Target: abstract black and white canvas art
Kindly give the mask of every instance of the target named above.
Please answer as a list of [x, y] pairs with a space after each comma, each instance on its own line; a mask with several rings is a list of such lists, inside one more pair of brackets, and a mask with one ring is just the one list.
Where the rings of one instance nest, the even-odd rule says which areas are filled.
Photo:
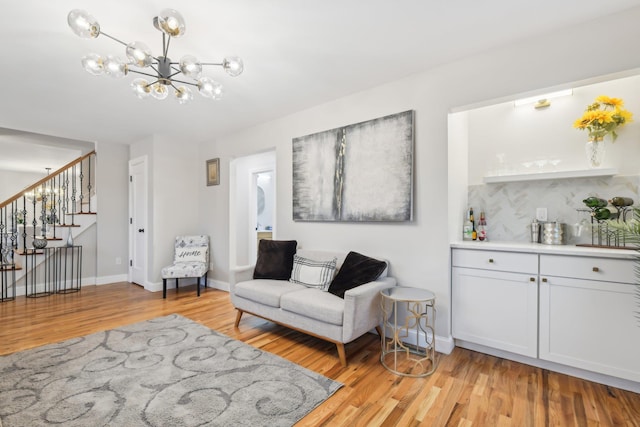
[[412, 220], [413, 190], [413, 111], [404, 112], [293, 139], [293, 219], [299, 221], [408, 221]]

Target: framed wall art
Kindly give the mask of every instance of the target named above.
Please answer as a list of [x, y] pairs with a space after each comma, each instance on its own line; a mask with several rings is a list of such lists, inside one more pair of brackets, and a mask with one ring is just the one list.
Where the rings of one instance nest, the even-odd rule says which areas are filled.
[[219, 169], [219, 158], [211, 159], [206, 161], [206, 172], [207, 186], [219, 185], [220, 170]]
[[413, 199], [413, 149], [414, 143], [413, 120], [414, 115], [412, 110], [292, 139], [293, 159], [293, 219], [297, 221], [372, 221], [412, 221]]

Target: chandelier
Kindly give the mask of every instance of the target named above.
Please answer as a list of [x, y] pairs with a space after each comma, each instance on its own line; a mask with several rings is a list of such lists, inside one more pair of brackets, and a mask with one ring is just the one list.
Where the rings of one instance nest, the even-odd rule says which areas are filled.
[[83, 38], [97, 38], [100, 34], [125, 46], [127, 61], [111, 55], [106, 56], [90, 53], [82, 58], [82, 64], [85, 70], [94, 75], [106, 75], [116, 78], [122, 78], [129, 73], [133, 73], [150, 77], [149, 81], [142, 77], [134, 79], [130, 85], [137, 97], [142, 99], [150, 97], [161, 100], [168, 97], [170, 89], [174, 90], [175, 99], [181, 104], [187, 103], [193, 99], [192, 91], [188, 86], [194, 86], [202, 96], [216, 100], [222, 96], [222, 85], [211, 78], [201, 75], [203, 66], [220, 66], [231, 76], [235, 77], [243, 73], [243, 63], [241, 59], [233, 56], [227, 57], [218, 63], [209, 63], [201, 62], [192, 55], [185, 55], [177, 62], [172, 62], [168, 55], [171, 38], [183, 36], [186, 29], [184, 19], [178, 11], [171, 9], [164, 9], [153, 20], [154, 27], [162, 32], [162, 55], [153, 56], [148, 46], [138, 41], [126, 43], [101, 31], [100, 26], [96, 19], [84, 10], [75, 9], [68, 13], [68, 23], [75, 34]]

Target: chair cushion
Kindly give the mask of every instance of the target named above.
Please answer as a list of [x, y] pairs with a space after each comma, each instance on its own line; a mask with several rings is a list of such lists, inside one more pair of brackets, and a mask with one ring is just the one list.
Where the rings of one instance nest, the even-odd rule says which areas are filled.
[[282, 309], [294, 313], [328, 323], [341, 326], [343, 324], [344, 312], [344, 300], [330, 293], [314, 288], [306, 288], [306, 289], [282, 295], [280, 303]]
[[235, 286], [235, 295], [258, 303], [278, 308], [280, 307], [281, 297], [285, 294], [302, 290], [307, 289], [305, 286], [288, 282], [288, 281], [265, 279], [256, 279], [237, 283]]
[[208, 271], [207, 264], [194, 262], [187, 263], [176, 263], [171, 266], [165, 267], [161, 270], [161, 275], [163, 279], [168, 278], [202, 277]]
[[336, 268], [337, 258], [335, 257], [330, 261], [316, 261], [296, 255], [294, 257], [293, 267], [289, 281], [295, 283], [304, 285], [304, 286], [317, 288], [323, 291], [327, 290], [333, 278]]
[[328, 291], [333, 294], [343, 298], [346, 291], [361, 285], [375, 280], [383, 273], [387, 266], [386, 262], [382, 261], [351, 251], [347, 255], [343, 264], [330, 285]]
[[258, 254], [253, 276], [254, 279], [264, 279], [287, 280], [291, 277], [291, 273], [293, 266], [293, 258], [296, 251], [297, 241], [293, 240], [289, 241], [267, 240], [262, 239], [259, 243]]

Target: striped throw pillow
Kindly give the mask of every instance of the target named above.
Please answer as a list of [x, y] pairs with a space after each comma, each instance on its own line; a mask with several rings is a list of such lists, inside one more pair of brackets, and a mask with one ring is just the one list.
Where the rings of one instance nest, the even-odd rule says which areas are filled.
[[300, 284], [305, 286], [319, 289], [326, 292], [332, 280], [336, 269], [337, 258], [334, 257], [331, 261], [315, 261], [294, 254], [294, 262], [290, 282]]

